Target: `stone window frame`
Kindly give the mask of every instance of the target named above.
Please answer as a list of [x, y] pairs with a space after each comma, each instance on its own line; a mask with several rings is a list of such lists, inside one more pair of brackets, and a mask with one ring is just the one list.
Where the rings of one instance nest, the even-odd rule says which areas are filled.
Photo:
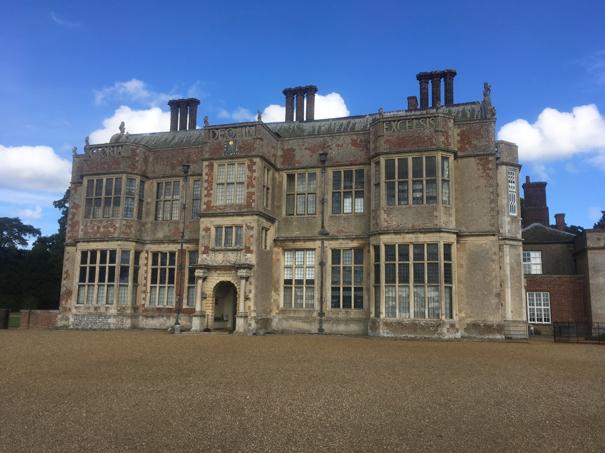
[[[107, 219], [142, 219], [144, 195], [144, 188], [145, 182], [143, 178], [137, 175], [125, 174], [114, 175], [103, 175], [85, 176], [82, 184], [83, 190], [83, 203], [84, 209], [82, 214], [83, 218], [88, 220]], [[128, 191], [128, 185], [129, 181], [134, 181], [134, 190]], [[109, 180], [111, 180], [111, 187], [108, 194]], [[119, 193], [116, 193], [116, 186], [119, 186]], [[98, 214], [94, 214], [98, 208]], [[115, 183], [119, 181], [119, 185]]]
[[202, 177], [193, 177], [191, 184], [191, 218], [194, 220], [198, 219], [201, 213], [202, 203]]
[[[378, 244], [372, 244], [372, 259], [373, 265], [372, 280], [374, 291], [372, 298], [374, 309], [374, 316], [385, 319], [402, 320], [443, 320], [450, 321], [455, 319], [455, 275], [454, 262], [455, 242], [441, 239], [433, 239], [428, 238], [424, 241], [402, 242], [387, 240]], [[429, 287], [438, 287], [439, 307], [439, 316], [431, 316], [429, 302]], [[423, 311], [423, 317], [417, 316], [418, 312], [415, 302], [416, 292], [415, 286], [423, 289], [424, 306]], [[439, 274], [438, 283], [429, 282], [428, 277], [429, 264], [436, 264]], [[400, 299], [404, 292], [401, 287], [408, 287], [408, 302], [406, 316], [400, 310], [402, 305]], [[387, 297], [389, 292], [394, 294], [395, 317], [387, 308]], [[394, 265], [394, 282], [387, 283], [387, 264]], [[437, 244], [437, 262], [433, 256], [428, 257], [428, 244]], [[420, 245], [424, 247], [423, 257], [418, 256], [414, 259], [414, 245]], [[387, 257], [387, 246], [395, 246], [393, 259]], [[408, 264], [407, 281], [400, 279], [400, 273], [405, 271], [405, 264]], [[418, 280], [416, 274], [420, 266], [423, 266], [422, 283]], [[399, 253], [399, 246], [407, 246], [407, 262], [405, 252]], [[449, 276], [447, 282], [445, 278], [446, 267]], [[446, 258], [444, 255], [446, 247], [449, 249]]]
[[[330, 250], [330, 303], [329, 308], [332, 310], [364, 310], [364, 299], [365, 283], [364, 276], [365, 272], [364, 267], [364, 254], [365, 252], [363, 247], [335, 247]], [[345, 290], [350, 290], [350, 305], [345, 307]], [[346, 252], [350, 252], [350, 263], [346, 262]], [[350, 281], [344, 280], [348, 273]], [[337, 304], [335, 299], [335, 295], [337, 295]]]
[[[241, 224], [226, 224], [224, 225], [215, 225], [213, 229], [213, 241], [212, 239], [213, 249], [222, 250], [239, 250], [244, 248], [244, 241], [245, 225]], [[227, 242], [227, 231], [230, 231], [230, 240]], [[239, 238], [239, 244], [238, 241], [238, 236]]]
[[[334, 168], [330, 170], [330, 215], [336, 216], [341, 215], [359, 215], [364, 214], [366, 210], [365, 195], [366, 174], [365, 167], [348, 167], [344, 168]], [[345, 194], [351, 193], [350, 206], [350, 211], [345, 213]], [[345, 172], [351, 172], [351, 188], [345, 188]], [[337, 213], [334, 211], [335, 207], [335, 195], [339, 195], [340, 201], [340, 208]], [[335, 176], [340, 173], [340, 187], [335, 190]], [[358, 207], [358, 200], [362, 200], [360, 210]], [[358, 185], [358, 179], [361, 179], [361, 186]], [[357, 198], [360, 193], [362, 198]], [[361, 178], [358, 177], [361, 171]]]
[[542, 268], [542, 251], [537, 250], [524, 250], [522, 255], [523, 263], [523, 273], [526, 275], [540, 275], [543, 273]]
[[[167, 178], [168, 179], [156, 180], [155, 183], [155, 208], [154, 221], [177, 221], [180, 219], [182, 186], [181, 179]], [[170, 194], [166, 193], [166, 188], [169, 183], [170, 185]], [[175, 187], [178, 187], [178, 193], [175, 193]], [[167, 205], [169, 208], [169, 212], [166, 212]], [[160, 192], [160, 187], [162, 188], [161, 193]]]
[[[281, 306], [283, 309], [316, 310], [316, 305], [317, 290], [316, 286], [317, 280], [317, 250], [314, 248], [293, 248], [283, 250], [282, 276], [283, 276], [281, 287], [282, 289]], [[302, 297], [302, 304], [297, 304], [297, 293], [300, 293]], [[302, 262], [299, 258], [302, 252]], [[289, 304], [286, 303], [286, 299], [289, 299]], [[312, 256], [312, 264], [309, 263]], [[301, 274], [297, 273], [300, 268]], [[295, 278], [298, 276], [302, 276], [302, 278]], [[291, 256], [291, 261], [287, 258]], [[312, 278], [308, 277], [312, 274]]]
[[552, 318], [550, 298], [550, 293], [543, 291], [527, 291], [527, 303], [528, 323], [533, 324], [552, 324]]
[[269, 250], [269, 232], [270, 228], [266, 226], [262, 226], [261, 229], [261, 249], [264, 250]]
[[[148, 287], [147, 307], [152, 308], [175, 307], [177, 298], [176, 289], [176, 285], [178, 262], [177, 250], [158, 250], [156, 251], [150, 251]], [[162, 262], [162, 256], [166, 256], [165, 262]], [[160, 301], [161, 290], [163, 290], [162, 300]], [[155, 258], [156, 254], [158, 258], [156, 262]], [[154, 269], [156, 274], [154, 280]], [[156, 289], [154, 297], [154, 288]]]
[[185, 250], [187, 262], [186, 282], [185, 303], [186, 307], [195, 307], [195, 290], [196, 286], [195, 277], [195, 270], [198, 263], [199, 256], [199, 252], [196, 248], [196, 250]]
[[273, 171], [269, 166], [265, 165], [263, 167], [263, 177], [262, 192], [263, 208], [267, 209], [271, 209], [271, 194]]
[[[452, 186], [453, 174], [453, 158], [451, 154], [443, 151], [435, 151], [433, 152], [395, 154], [382, 156], [373, 163], [378, 162], [380, 167], [380, 183], [374, 182], [374, 194], [376, 198], [376, 190], [380, 190], [380, 199], [383, 206], [391, 208], [396, 207], [437, 206], [454, 206]], [[434, 175], [427, 175], [427, 158], [435, 158]], [[427, 202], [427, 189], [429, 181], [434, 189], [434, 202]], [[422, 195], [422, 202], [415, 202], [414, 191], [420, 188]], [[421, 177], [415, 170], [414, 166], [415, 162], [421, 162]], [[387, 166], [389, 161], [393, 161], [393, 173]], [[445, 196], [447, 186], [448, 197]], [[405, 162], [405, 167], [400, 166]], [[447, 167], [443, 164], [447, 161]]]
[[[76, 274], [79, 278], [75, 279], [76, 292], [75, 305], [79, 307], [90, 306], [124, 307], [136, 305], [136, 295], [138, 284], [138, 279], [140, 252], [132, 248], [121, 247], [103, 248], [86, 248], [78, 249], [78, 260], [76, 260]], [[81, 262], [86, 254], [86, 263]], [[105, 253], [106, 259], [102, 258]]]
[[[284, 197], [284, 215], [288, 217], [318, 216], [318, 193], [319, 185], [318, 170], [313, 170], [290, 171], [285, 172]], [[299, 175], [305, 175], [305, 182], [304, 189], [299, 185]], [[314, 191], [309, 189], [313, 188], [309, 186], [309, 176], [314, 174]], [[304, 197], [303, 212], [299, 212], [299, 203], [300, 197]], [[289, 185], [290, 177], [294, 177], [294, 186]], [[313, 208], [312, 212], [309, 210], [310, 200], [313, 200]], [[291, 205], [289, 200], [293, 200]]]
[[508, 214], [512, 216], [518, 216], [517, 201], [517, 174], [515, 169], [510, 166], [507, 170], [507, 178], [508, 210]]
[[[228, 161], [228, 162], [215, 163], [216, 169], [214, 184], [214, 204], [217, 206], [222, 206], [241, 205], [246, 203], [246, 191], [247, 161]], [[230, 174], [228, 169], [233, 166], [232, 178], [229, 178]], [[228, 197], [231, 188], [232, 194], [231, 202], [229, 202]]]

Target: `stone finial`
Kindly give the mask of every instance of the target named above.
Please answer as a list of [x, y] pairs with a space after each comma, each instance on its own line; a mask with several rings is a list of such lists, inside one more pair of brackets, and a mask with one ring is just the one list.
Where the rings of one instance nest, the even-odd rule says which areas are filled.
[[72, 156], [74, 156], [74, 157], [78, 155], [78, 150], [77, 146], [73, 146], [72, 149]]
[[204, 115], [203, 121], [204, 127], [208, 127], [209, 125], [209, 120], [207, 114], [205, 117]]
[[90, 141], [89, 136], [86, 136], [85, 139], [85, 147], [91, 146], [90, 145]]
[[257, 122], [262, 122], [262, 113], [259, 109], [257, 112]]
[[483, 93], [483, 102], [487, 104], [487, 105], [491, 105], [491, 86], [488, 82], [484, 82]]
[[381, 119], [384, 115], [384, 111], [383, 107], [380, 107], [378, 110], [378, 114]]
[[126, 122], [122, 121], [119, 126], [119, 131], [121, 135], [124, 135], [125, 133], [125, 123]]

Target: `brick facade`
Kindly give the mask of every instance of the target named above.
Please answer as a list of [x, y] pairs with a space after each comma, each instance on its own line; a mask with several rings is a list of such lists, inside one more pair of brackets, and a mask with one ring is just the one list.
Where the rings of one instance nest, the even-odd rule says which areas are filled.
[[56, 327], [59, 314], [59, 310], [20, 310], [20, 328], [49, 328]]

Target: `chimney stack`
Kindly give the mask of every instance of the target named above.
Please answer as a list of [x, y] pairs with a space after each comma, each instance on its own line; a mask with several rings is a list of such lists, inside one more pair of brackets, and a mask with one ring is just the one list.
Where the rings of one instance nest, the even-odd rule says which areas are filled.
[[168, 102], [171, 111], [170, 130], [172, 132], [179, 130], [192, 130], [196, 129], [197, 113], [197, 109], [200, 103], [199, 99], [191, 98], [186, 99], [175, 99]]
[[408, 96], [407, 99], [407, 110], [410, 111], [417, 110], [418, 108], [418, 100], [416, 96]]
[[[315, 95], [318, 90], [316, 86], [312, 85], [283, 89], [283, 93], [285, 97], [286, 110], [285, 119], [286, 122], [293, 122], [295, 117], [297, 122], [310, 121], [314, 121], [315, 99]], [[305, 96], [306, 98], [306, 118], [305, 115]]]
[[453, 80], [456, 74], [456, 71], [452, 69], [445, 69], [447, 70], [440, 71], [422, 72], [417, 74], [416, 77], [420, 85], [420, 109], [429, 109], [429, 80], [431, 83], [431, 88], [432, 100], [431, 107], [435, 108], [439, 105], [444, 105], [441, 101], [441, 79], [444, 79], [444, 86], [445, 100], [444, 104], [447, 106], [454, 104], [454, 89]]
[[522, 216], [523, 228], [534, 223], [539, 223], [546, 226], [549, 226], [549, 212], [546, 200], [546, 182], [531, 182], [530, 177], [526, 176], [526, 181], [522, 186], [524, 193]]
[[563, 213], [556, 213], [555, 216], [556, 228], [561, 231], [565, 231], [566, 224], [565, 221], [565, 214]]

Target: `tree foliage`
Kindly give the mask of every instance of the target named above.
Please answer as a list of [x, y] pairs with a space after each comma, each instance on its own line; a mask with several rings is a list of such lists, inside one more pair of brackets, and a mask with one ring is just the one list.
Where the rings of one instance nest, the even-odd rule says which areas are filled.
[[19, 218], [0, 217], [0, 249], [9, 249], [7, 248], [15, 249], [19, 246], [24, 247], [28, 245], [27, 237], [39, 237], [41, 234], [40, 230], [30, 225], [23, 224]]
[[[24, 225], [19, 218], [0, 218], [0, 307], [16, 310], [21, 309], [52, 309], [58, 307], [60, 291], [62, 269], [68, 210], [69, 190], [67, 190], [62, 198], [53, 202], [54, 206], [61, 210], [58, 233], [47, 236], [42, 236], [40, 230], [30, 225]], [[27, 238], [37, 237], [31, 249], [24, 249], [28, 243]]]

